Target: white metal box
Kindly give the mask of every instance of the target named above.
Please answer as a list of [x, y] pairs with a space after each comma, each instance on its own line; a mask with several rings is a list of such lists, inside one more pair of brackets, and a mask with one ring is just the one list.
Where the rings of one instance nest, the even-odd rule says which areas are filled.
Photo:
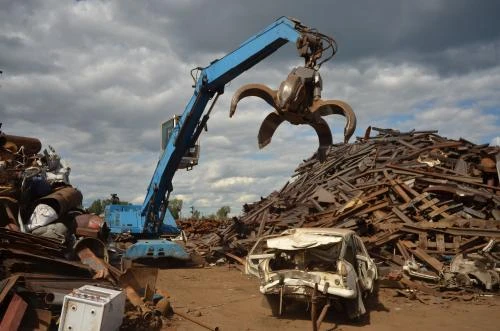
[[124, 314], [125, 300], [125, 293], [121, 291], [89, 285], [86, 285], [74, 290], [64, 298], [59, 327], [58, 331], [92, 331], [105, 330], [107, 331], [118, 330], [121, 325]]

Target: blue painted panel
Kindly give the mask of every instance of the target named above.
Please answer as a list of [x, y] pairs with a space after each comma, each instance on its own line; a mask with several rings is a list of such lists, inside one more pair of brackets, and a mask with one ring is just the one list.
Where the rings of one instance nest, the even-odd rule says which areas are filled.
[[125, 258], [133, 260], [140, 258], [151, 258], [155, 259], [166, 258], [173, 258], [186, 261], [190, 259], [189, 255], [186, 251], [181, 245], [171, 241], [162, 239], [157, 239], [155, 240], [140, 240], [136, 243], [128, 248], [123, 256]]
[[276, 51], [279, 48], [288, 42], [296, 42], [300, 36], [300, 32], [295, 29], [295, 23], [285, 17], [282, 17], [262, 31], [241, 44], [240, 47], [213, 63], [204, 70], [207, 78], [207, 83], [210, 88], [218, 88], [222, 87], [233, 79], [252, 67], [259, 62]]
[[[105, 209], [105, 216], [104, 218], [110, 228], [111, 233], [117, 234], [125, 232], [129, 232], [133, 234], [143, 234], [144, 222], [144, 217], [141, 216], [142, 205], [108, 205]], [[180, 231], [170, 211], [167, 211], [164, 221], [161, 227], [160, 234], [178, 234]]]
[[141, 206], [139, 205], [108, 205], [105, 209], [105, 216], [104, 218], [110, 228], [111, 232], [116, 234], [124, 232], [139, 233], [143, 233], [143, 229], [144, 219], [140, 216]]

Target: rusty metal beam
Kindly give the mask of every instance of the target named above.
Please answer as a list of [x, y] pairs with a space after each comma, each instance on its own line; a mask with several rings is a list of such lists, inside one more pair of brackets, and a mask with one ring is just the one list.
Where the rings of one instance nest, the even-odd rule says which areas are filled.
[[26, 309], [28, 305], [18, 294], [14, 294], [2, 319], [0, 323], [0, 331], [7, 331], [18, 330], [25, 313]]

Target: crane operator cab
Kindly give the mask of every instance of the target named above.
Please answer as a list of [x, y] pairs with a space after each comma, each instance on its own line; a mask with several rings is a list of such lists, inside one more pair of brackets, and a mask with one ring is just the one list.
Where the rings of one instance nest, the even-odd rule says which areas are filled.
[[[195, 144], [195, 145], [187, 149], [179, 164], [178, 169], [182, 169], [191, 170], [194, 166], [198, 165], [200, 150], [199, 139]], [[178, 123], [180, 119], [180, 115], [174, 115], [171, 119], [161, 124], [161, 143], [162, 153], [164, 152], [167, 146], [169, 139]]]

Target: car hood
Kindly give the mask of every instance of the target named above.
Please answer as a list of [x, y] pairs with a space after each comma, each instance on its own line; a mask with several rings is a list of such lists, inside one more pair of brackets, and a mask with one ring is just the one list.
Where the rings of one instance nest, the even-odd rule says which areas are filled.
[[293, 234], [272, 238], [267, 240], [267, 247], [276, 249], [285, 250], [298, 250], [302, 249], [318, 247], [319, 246], [333, 244], [342, 241], [342, 236], [327, 235], [319, 233], [293, 233]]

